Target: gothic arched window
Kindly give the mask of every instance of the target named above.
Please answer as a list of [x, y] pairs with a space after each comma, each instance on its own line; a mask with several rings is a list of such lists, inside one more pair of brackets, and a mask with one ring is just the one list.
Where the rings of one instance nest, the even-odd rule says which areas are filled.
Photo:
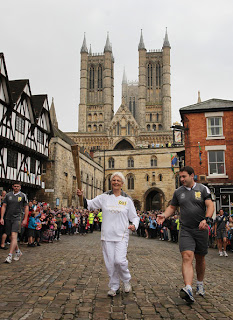
[[103, 88], [102, 83], [102, 67], [103, 66], [99, 65], [98, 70], [98, 89], [101, 90], [102, 90], [102, 86]]
[[131, 98], [130, 96], [129, 105], [129, 109], [131, 113], [132, 111], [132, 103]]
[[162, 76], [161, 75], [162, 69], [159, 63], [156, 65], [156, 87], [161, 87], [161, 80]]
[[162, 130], [162, 126], [163, 125], [159, 124], [159, 130]]
[[133, 110], [132, 108], [133, 113], [132, 111], [134, 118], [135, 116], [135, 108], [136, 110], [135, 106], [136, 108], [135, 103], [135, 96], [133, 99]]
[[157, 125], [153, 124], [153, 131], [156, 131], [156, 126]]
[[127, 132], [129, 136], [131, 133], [131, 126], [129, 122], [128, 121], [127, 128]]
[[146, 181], [149, 182], [149, 175], [147, 173], [146, 177]]
[[90, 89], [94, 89], [94, 66], [91, 66], [90, 69], [90, 74], [89, 78], [91, 79], [89, 79], [90, 83]]
[[153, 156], [151, 158], [151, 167], [156, 167], [157, 165], [157, 157]]
[[99, 127], [99, 131], [102, 132], [103, 131], [103, 127], [100, 123]]
[[153, 68], [151, 63], [149, 63], [147, 67], [147, 82], [148, 88], [152, 88], [152, 76]]
[[120, 135], [120, 125], [118, 121], [117, 124], [117, 135]]
[[131, 174], [130, 173], [127, 177], [127, 184], [128, 190], [134, 190], [134, 176]]
[[111, 158], [108, 160], [109, 168], [109, 169], [113, 169], [114, 167], [114, 160], [115, 159]]
[[159, 114], [157, 112], [157, 121], [159, 121]]
[[147, 131], [150, 131], [150, 125], [148, 123], [147, 127]]
[[96, 131], [97, 131], [97, 125], [93, 125], [93, 130]]
[[128, 167], [133, 168], [134, 166], [134, 159], [131, 157], [129, 157], [128, 160]]
[[163, 178], [162, 174], [159, 174], [159, 181], [162, 181], [163, 179]]
[[152, 122], [152, 113], [150, 113], [150, 122]]

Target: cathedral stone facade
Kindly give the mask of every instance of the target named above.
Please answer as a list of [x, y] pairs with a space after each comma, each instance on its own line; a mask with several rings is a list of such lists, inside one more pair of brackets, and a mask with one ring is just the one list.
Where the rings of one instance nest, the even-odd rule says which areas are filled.
[[[88, 52], [85, 35], [81, 49], [80, 93], [79, 116], [79, 132], [66, 132], [69, 137], [79, 145], [84, 147], [93, 154], [94, 159], [103, 167], [105, 180], [104, 186], [106, 191], [109, 187], [108, 175], [116, 170], [120, 170], [128, 177], [127, 184], [124, 188], [131, 195], [138, 207], [144, 210], [157, 209], [164, 209], [170, 199], [175, 188], [175, 176], [171, 170], [171, 156], [175, 156], [182, 148], [172, 148], [173, 138], [171, 127], [170, 58], [170, 46], [167, 31], [166, 32], [162, 48], [157, 50], [147, 50], [141, 33], [138, 49], [139, 57], [139, 77], [137, 82], [128, 82], [124, 71], [122, 86], [122, 103], [114, 116], [114, 61], [111, 42], [108, 34], [103, 54], [93, 54], [90, 48]], [[132, 162], [134, 166], [130, 165], [131, 154], [133, 157]]]

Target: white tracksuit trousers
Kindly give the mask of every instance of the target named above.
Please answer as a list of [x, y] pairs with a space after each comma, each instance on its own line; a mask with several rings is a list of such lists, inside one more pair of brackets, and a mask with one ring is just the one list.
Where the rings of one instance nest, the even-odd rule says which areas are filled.
[[102, 245], [103, 254], [106, 267], [109, 277], [109, 288], [115, 291], [119, 289], [121, 279], [124, 282], [129, 282], [131, 278], [131, 276], [128, 269], [128, 262], [126, 258], [127, 253], [128, 241], [128, 240], [129, 239], [125, 238], [120, 241], [105, 241], [103, 240], [101, 241]]

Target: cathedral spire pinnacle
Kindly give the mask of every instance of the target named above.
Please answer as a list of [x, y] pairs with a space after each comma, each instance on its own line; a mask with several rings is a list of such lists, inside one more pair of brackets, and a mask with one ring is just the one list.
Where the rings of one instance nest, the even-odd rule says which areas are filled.
[[92, 55], [92, 52], [91, 45], [90, 43], [89, 55]]
[[127, 84], [127, 79], [126, 75], [125, 68], [124, 69], [123, 75], [122, 84]]
[[146, 48], [145, 47], [143, 37], [142, 30], [141, 28], [141, 33], [139, 45], [138, 46], [138, 50], [140, 50], [145, 49], [146, 51]]
[[201, 103], [200, 91], [198, 91], [198, 103]]
[[169, 47], [170, 49], [170, 44], [168, 39], [167, 28], [166, 26], [166, 31], [164, 40], [163, 47]]
[[84, 38], [83, 43], [81, 49], [81, 51], [79, 52], [83, 53], [86, 52], [84, 53], [88, 53], [88, 51], [86, 43], [86, 37], [84, 32]]
[[112, 52], [112, 48], [109, 38], [109, 33], [108, 31], [107, 36], [106, 43], [104, 48], [104, 52]]

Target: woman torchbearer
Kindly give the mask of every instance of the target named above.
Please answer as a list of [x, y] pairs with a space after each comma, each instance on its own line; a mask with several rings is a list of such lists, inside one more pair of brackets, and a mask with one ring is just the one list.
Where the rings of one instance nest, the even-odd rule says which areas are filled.
[[[129, 196], [121, 190], [125, 180], [125, 178], [121, 172], [115, 172], [110, 178], [112, 190], [98, 196], [91, 200], [84, 199], [84, 207], [89, 210], [102, 209], [103, 217], [101, 232], [101, 240], [104, 259], [109, 277], [109, 287], [108, 296], [114, 296], [119, 293], [120, 281], [122, 279], [124, 286], [124, 291], [128, 294], [131, 290], [130, 280], [131, 276], [128, 267], [128, 262], [126, 257], [129, 238], [129, 229], [134, 231], [138, 228], [139, 220], [133, 202]], [[77, 194], [82, 195], [82, 191], [78, 189]], [[133, 223], [129, 226], [129, 221]]]

